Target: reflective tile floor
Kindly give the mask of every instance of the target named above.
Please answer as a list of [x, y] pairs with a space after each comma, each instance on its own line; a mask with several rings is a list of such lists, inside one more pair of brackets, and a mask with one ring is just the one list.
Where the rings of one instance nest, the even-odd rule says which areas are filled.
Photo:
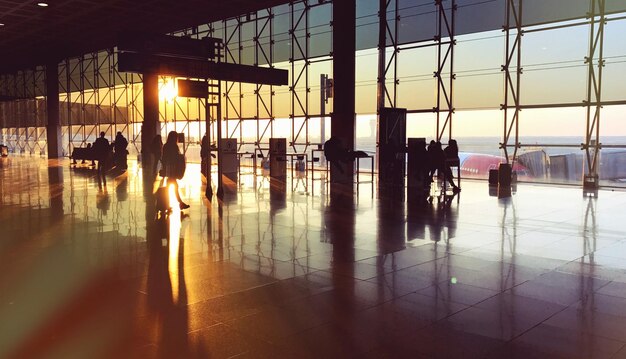
[[260, 177], [243, 174], [238, 185], [230, 182], [223, 201], [206, 202], [199, 169], [191, 164], [180, 188], [183, 197], [192, 207], [182, 215], [176, 209], [168, 216], [157, 216], [152, 194], [159, 183], [145, 177], [135, 162], [126, 174], [108, 176], [107, 186], [100, 189], [92, 171], [86, 168], [70, 169], [69, 160], [53, 161], [18, 156], [0, 161], [0, 358], [9, 358], [427, 358], [626, 358], [626, 192], [600, 191], [597, 199], [584, 198], [581, 189], [520, 184], [511, 199], [490, 196], [486, 182], [463, 181], [461, 196], [427, 205], [409, 206], [399, 200], [377, 199], [370, 184], [360, 184], [358, 196], [330, 195], [319, 180], [307, 195], [301, 182], [295, 190]]

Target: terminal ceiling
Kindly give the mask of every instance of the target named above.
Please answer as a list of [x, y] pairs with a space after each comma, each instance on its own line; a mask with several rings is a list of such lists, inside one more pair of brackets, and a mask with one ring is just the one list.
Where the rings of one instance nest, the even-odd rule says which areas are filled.
[[118, 36], [130, 36], [137, 32], [168, 33], [197, 25], [227, 18], [288, 2], [287, 0], [188, 0], [181, 1], [167, 0], [48, 0], [49, 7], [41, 7], [37, 5], [38, 1], [10, 0], [0, 0], [0, 47], [0, 72], [20, 69], [115, 46]]

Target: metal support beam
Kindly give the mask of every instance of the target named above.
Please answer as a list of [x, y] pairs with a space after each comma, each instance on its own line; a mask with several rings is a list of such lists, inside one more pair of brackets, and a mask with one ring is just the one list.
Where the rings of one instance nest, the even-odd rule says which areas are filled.
[[159, 99], [158, 78], [158, 74], [147, 74], [143, 74], [143, 93], [144, 115], [141, 132], [141, 149], [144, 160], [150, 152], [150, 143], [156, 135], [160, 133], [159, 114]]
[[[453, 98], [453, 86], [456, 75], [454, 73], [454, 49], [456, 44], [455, 35], [455, 14], [457, 9], [456, 0], [450, 0], [450, 9], [446, 9], [443, 0], [436, 0], [438, 16], [438, 33], [435, 38], [437, 45], [437, 57], [438, 61], [437, 70], [433, 75], [437, 79], [436, 114], [437, 122], [436, 126], [437, 130], [437, 140], [441, 141], [447, 131], [448, 140], [452, 138], [452, 119], [454, 111]], [[449, 40], [443, 41], [444, 37]]]
[[603, 57], [604, 45], [605, 11], [605, 0], [590, 0], [590, 10], [589, 14], [590, 26], [590, 36], [588, 56], [585, 58], [585, 62], [588, 66], [587, 97], [585, 102], [586, 106], [586, 126], [585, 143], [582, 145], [585, 152], [585, 161], [583, 183], [583, 188], [597, 189], [599, 185], [599, 152], [601, 147], [600, 138], [600, 119], [602, 104], [602, 77], [605, 61]]
[[[504, 156], [507, 164], [514, 164], [519, 146], [519, 117], [521, 109], [520, 93], [522, 69], [521, 58], [521, 45], [523, 33], [522, 26], [522, 8], [523, 0], [506, 0], [506, 16], [504, 29], [505, 35], [505, 46], [506, 52], [505, 63], [502, 67], [505, 76], [504, 103], [500, 106], [504, 113], [503, 140], [499, 147], [504, 151]], [[513, 134], [515, 147], [512, 156], [509, 157], [508, 149], [511, 136]], [[512, 41], [510, 37], [514, 37]]]
[[[274, 16], [273, 9], [271, 8], [256, 13], [255, 18], [255, 35], [254, 39], [255, 49], [255, 66], [266, 64], [273, 68], [274, 66], [274, 31], [273, 27], [274, 21]], [[264, 139], [273, 137], [274, 107], [274, 100], [275, 94], [274, 87], [270, 85], [257, 84], [255, 89], [256, 101], [256, 111], [255, 115], [256, 123], [256, 132], [255, 147], [259, 150]], [[266, 126], [262, 126], [262, 120], [267, 120]], [[240, 142], [244, 143], [242, 138]]]
[[[310, 39], [311, 35], [309, 27], [309, 14], [311, 6], [309, 0], [302, 0], [304, 1], [290, 3], [290, 30], [289, 30], [291, 45], [290, 61], [291, 69], [291, 82], [290, 86], [291, 98], [291, 109], [290, 113], [291, 125], [291, 137], [289, 144], [295, 152], [298, 152], [296, 145], [299, 141], [304, 130], [305, 143], [309, 143], [308, 128], [310, 105], [310, 86], [309, 71], [310, 63], [309, 59], [310, 49]], [[303, 32], [306, 35], [302, 37]]]
[[51, 63], [46, 66], [46, 97], [47, 119], [46, 129], [47, 137], [48, 159], [59, 158], [63, 156], [60, 116], [59, 95], [59, 86], [57, 78], [57, 63]]
[[[399, 16], [398, 13], [398, 0], [379, 0], [379, 14], [378, 63], [377, 92], [377, 114], [383, 108], [388, 107], [395, 108], [397, 104], [397, 98], [399, 81], [398, 76], [398, 65], [397, 63], [399, 48], [397, 41]], [[391, 25], [388, 20], [388, 11], [393, 8], [394, 19]], [[386, 53], [388, 44], [392, 49], [391, 56], [387, 59]], [[393, 75], [393, 79], [390, 86], [387, 85], [387, 78]]]
[[386, 77], [386, 34], [388, 26], [387, 21], [387, 9], [390, 0], [379, 0], [379, 27], [378, 50], [378, 66], [377, 89], [377, 113], [379, 113], [381, 109], [385, 107]]

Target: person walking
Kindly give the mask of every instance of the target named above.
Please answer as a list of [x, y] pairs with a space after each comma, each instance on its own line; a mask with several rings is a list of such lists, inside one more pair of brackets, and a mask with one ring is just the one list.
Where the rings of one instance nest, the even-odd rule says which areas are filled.
[[110, 150], [110, 146], [109, 142], [105, 137], [105, 132], [100, 132], [100, 136], [95, 142], [92, 148], [93, 153], [95, 158], [98, 162], [97, 169], [98, 183], [101, 184], [103, 183], [106, 187], [106, 171], [107, 161], [109, 154]]
[[459, 162], [458, 147], [456, 140], [452, 139], [448, 142], [448, 146], [444, 149], [445, 161], [444, 173], [451, 185], [455, 192], [461, 191], [459, 187], [453, 183], [453, 176], [451, 168], [451, 163], [455, 163], [456, 165], [460, 166]]
[[179, 192], [179, 188], [177, 179], [181, 178], [184, 173], [184, 157], [182, 155], [178, 146], [178, 134], [174, 131], [170, 131], [167, 137], [166, 143], [163, 145], [163, 149], [161, 161], [162, 165], [165, 170], [164, 173], [167, 178], [167, 185], [173, 184], [176, 198], [179, 203], [181, 210], [189, 208], [190, 206], [182, 201]]

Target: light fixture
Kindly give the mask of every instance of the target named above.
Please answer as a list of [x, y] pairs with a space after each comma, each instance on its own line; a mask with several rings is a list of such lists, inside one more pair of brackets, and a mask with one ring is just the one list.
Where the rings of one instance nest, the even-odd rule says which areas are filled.
[[0, 23], [0, 27], [5, 26], [5, 24], [4, 23]]
[[49, 5], [48, 3], [44, 2], [39, 2], [36, 4], [40, 7], [48, 7]]

